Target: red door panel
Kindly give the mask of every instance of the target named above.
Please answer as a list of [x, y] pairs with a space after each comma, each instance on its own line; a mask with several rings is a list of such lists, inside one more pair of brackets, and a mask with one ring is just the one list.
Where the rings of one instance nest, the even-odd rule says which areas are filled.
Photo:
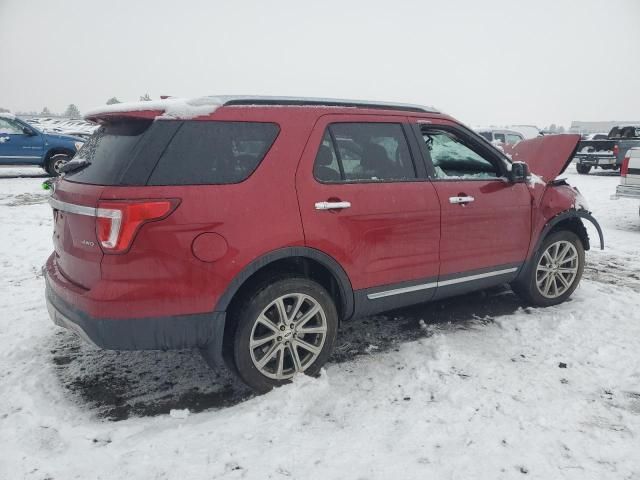
[[[501, 265], [523, 262], [526, 256], [530, 237], [530, 221], [531, 198], [525, 184], [512, 184], [498, 180], [474, 181], [436, 181], [434, 184], [442, 203], [442, 239], [440, 251], [441, 270], [439, 275], [444, 275]], [[473, 202], [455, 204], [450, 202], [450, 198], [463, 197], [474, 197]]]
[[[440, 232], [440, 205], [433, 185], [427, 180], [412, 181], [328, 184], [318, 182], [313, 175], [313, 165], [327, 125], [340, 122], [376, 122], [401, 123], [407, 121], [403, 116], [327, 115], [321, 118], [315, 126], [301, 160], [296, 179], [306, 245], [324, 252], [336, 259], [343, 267], [351, 280], [354, 290], [437, 276]], [[315, 203], [328, 202], [349, 202], [351, 207], [337, 210], [317, 210]]]
[[[466, 179], [451, 171], [447, 179], [434, 178], [433, 184], [439, 197], [442, 209], [440, 256], [440, 276], [523, 262], [526, 258], [531, 232], [531, 209], [532, 197], [526, 184], [512, 184], [505, 178], [482, 178]], [[435, 118], [429, 120], [427, 124], [417, 118], [413, 120], [424, 128], [448, 127], [450, 132], [456, 135], [481, 157], [485, 159], [487, 164], [503, 162], [493, 158], [482, 144], [474, 146], [475, 141], [470, 135], [463, 132], [454, 122]], [[465, 161], [464, 146], [447, 151], [447, 161], [458, 160]]]

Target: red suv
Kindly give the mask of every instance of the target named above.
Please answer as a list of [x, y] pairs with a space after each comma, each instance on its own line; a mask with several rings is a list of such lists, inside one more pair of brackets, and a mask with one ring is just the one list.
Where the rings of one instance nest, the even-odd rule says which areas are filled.
[[577, 190], [555, 177], [567, 167], [580, 139], [579, 135], [555, 135], [518, 143], [509, 157], [457, 121], [433, 109], [410, 105], [318, 99], [225, 97], [206, 97], [189, 101], [177, 100], [111, 105], [86, 116], [102, 125], [65, 168], [66, 174], [56, 182], [50, 201], [54, 215], [54, 250], [45, 267], [47, 304], [53, 321], [101, 347], [118, 350], [200, 348], [208, 362], [226, 361], [248, 385], [261, 392], [290, 379], [297, 371], [315, 375], [330, 356], [340, 321], [506, 283], [532, 304], [544, 306], [563, 302], [579, 284], [589, 243], [583, 220], [594, 222], [603, 245], [602, 233]]

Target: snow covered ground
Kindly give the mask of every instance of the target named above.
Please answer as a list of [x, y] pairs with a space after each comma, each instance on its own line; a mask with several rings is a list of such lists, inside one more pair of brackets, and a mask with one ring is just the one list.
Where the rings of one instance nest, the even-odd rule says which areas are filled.
[[546, 309], [524, 308], [510, 291], [502, 288], [348, 323], [343, 328], [334, 357], [319, 380], [305, 377], [261, 397], [254, 397], [226, 373], [210, 371], [195, 351], [110, 353], [94, 349], [50, 322], [45, 308], [40, 268], [51, 250], [51, 216], [40, 178], [21, 178], [17, 175], [40, 175], [38, 170], [0, 169], [0, 390], [0, 479], [214, 479], [219, 478], [396, 479], [640, 479], [640, 221], [637, 202], [609, 200], [619, 177], [607, 175], [577, 176], [571, 166], [568, 178], [584, 193], [604, 230], [607, 249], [588, 252], [584, 280], [570, 302]]

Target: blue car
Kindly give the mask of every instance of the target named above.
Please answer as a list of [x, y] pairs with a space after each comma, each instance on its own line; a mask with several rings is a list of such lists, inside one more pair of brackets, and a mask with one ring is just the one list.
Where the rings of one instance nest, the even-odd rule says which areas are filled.
[[44, 133], [11, 114], [0, 113], [0, 165], [28, 165], [39, 166], [52, 176], [57, 176], [60, 172], [60, 168], [72, 158], [84, 142], [81, 138], [65, 135]]

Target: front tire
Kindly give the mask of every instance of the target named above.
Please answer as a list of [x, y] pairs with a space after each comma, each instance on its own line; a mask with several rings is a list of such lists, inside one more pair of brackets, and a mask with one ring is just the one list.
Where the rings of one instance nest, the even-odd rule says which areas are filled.
[[295, 374], [302, 373], [313, 376], [317, 375], [332, 353], [337, 333], [338, 316], [334, 301], [326, 290], [317, 283], [308, 279], [295, 277], [275, 281], [257, 289], [240, 307], [235, 318], [237, 322], [232, 351], [233, 368], [244, 382], [256, 391], [263, 393], [275, 387], [289, 382]]
[[579, 174], [588, 174], [591, 170], [592, 167], [590, 165], [586, 165], [578, 163], [576, 166], [576, 169]]
[[583, 273], [585, 257], [584, 248], [580, 239], [574, 232], [563, 230], [548, 235], [543, 242], [537, 253], [525, 270], [523, 279], [512, 285], [514, 291], [530, 303], [537, 306], [551, 306], [564, 302], [577, 288]]

